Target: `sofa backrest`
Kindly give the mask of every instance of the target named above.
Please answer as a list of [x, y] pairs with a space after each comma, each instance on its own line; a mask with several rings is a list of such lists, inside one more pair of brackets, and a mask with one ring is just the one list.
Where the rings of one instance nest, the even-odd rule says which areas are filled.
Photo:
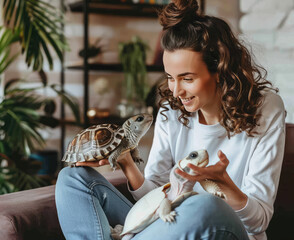
[[269, 240], [277, 240], [275, 239], [284, 240], [292, 240], [294, 235], [294, 230], [293, 226], [294, 220], [294, 185], [293, 187], [294, 179], [294, 124], [289, 124], [289, 122], [286, 126], [286, 140], [284, 156], [281, 174], [279, 186], [274, 208], [275, 209], [273, 217], [270, 222], [269, 226], [266, 232]]
[[277, 197], [275, 203], [275, 210], [277, 211], [281, 210], [290, 211], [294, 213], [294, 185], [293, 187], [294, 181], [294, 124], [291, 124], [287, 123], [286, 126], [286, 141], [285, 148], [284, 157], [281, 175], [278, 192]]

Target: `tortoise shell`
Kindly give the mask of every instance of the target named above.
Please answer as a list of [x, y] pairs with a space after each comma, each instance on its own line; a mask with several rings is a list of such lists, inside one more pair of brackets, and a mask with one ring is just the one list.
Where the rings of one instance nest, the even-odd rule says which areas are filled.
[[119, 146], [121, 142], [125, 135], [123, 128], [117, 125], [113, 124], [102, 124], [98, 125], [94, 125], [88, 128], [83, 130], [75, 136], [75, 138], [70, 142], [68, 146], [65, 154], [62, 161], [75, 163], [74, 162], [94, 161], [106, 158]]

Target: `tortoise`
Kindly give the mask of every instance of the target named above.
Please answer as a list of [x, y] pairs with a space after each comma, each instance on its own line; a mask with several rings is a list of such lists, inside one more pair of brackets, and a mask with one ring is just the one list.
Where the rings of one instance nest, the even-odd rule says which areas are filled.
[[[123, 240], [130, 239], [137, 233], [144, 229], [153, 222], [159, 218], [166, 222], [171, 222], [175, 221], [176, 213], [174, 208], [180, 205], [184, 200], [193, 195], [198, 194], [192, 190], [195, 184], [195, 183], [183, 178], [174, 172], [178, 168], [192, 175], [195, 174], [187, 165], [189, 163], [199, 167], [205, 167], [209, 162], [207, 150], [201, 149], [203, 150], [193, 151], [186, 157], [178, 162], [171, 171], [170, 176], [170, 182], [149, 192], [144, 196], [132, 207], [127, 216], [125, 222], [121, 235]], [[206, 180], [199, 183], [208, 192], [225, 199], [225, 196], [216, 183], [210, 180]]]
[[114, 124], [102, 124], [90, 126], [89, 128], [83, 130], [75, 136], [68, 146], [62, 161], [68, 162], [70, 166], [75, 166], [75, 162], [95, 161], [108, 158], [111, 168], [115, 170], [117, 163], [116, 161], [119, 155], [130, 149], [132, 157], [135, 162], [140, 162], [144, 161], [140, 157], [137, 147], [140, 140], [145, 134], [147, 132], [153, 121], [153, 116], [149, 114], [138, 114], [127, 119], [122, 126]]

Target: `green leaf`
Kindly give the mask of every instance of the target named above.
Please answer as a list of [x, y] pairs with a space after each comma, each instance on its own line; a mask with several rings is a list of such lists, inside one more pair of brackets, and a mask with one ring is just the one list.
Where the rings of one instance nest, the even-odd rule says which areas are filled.
[[144, 101], [147, 95], [148, 91], [148, 87], [146, 83], [147, 70], [146, 69], [146, 53], [149, 48], [147, 44], [142, 41], [139, 37], [133, 37], [130, 42], [123, 43], [119, 43], [119, 58], [122, 64], [125, 78], [125, 86], [126, 96], [128, 100], [133, 101]]
[[18, 53], [17, 53], [12, 56], [10, 56], [10, 46], [14, 43], [19, 39], [19, 31], [13, 32], [11, 31], [13, 30], [2, 28], [4, 27], [0, 27], [0, 31], [1, 35], [0, 40], [0, 74], [4, 72], [7, 68], [15, 59], [18, 55]]
[[81, 123], [80, 118], [79, 105], [75, 98], [74, 98], [69, 94], [64, 91], [58, 89], [58, 86], [56, 84], [52, 84], [51, 87], [62, 99], [62, 101], [68, 105], [72, 111], [74, 116], [75, 116], [76, 121], [79, 125]]
[[[22, 37], [18, 39], [22, 47], [23, 54], [25, 54], [25, 59], [28, 66], [32, 66], [34, 70], [39, 70], [43, 68], [44, 61], [44, 55], [47, 58], [51, 69], [53, 68], [52, 52], [53, 50], [61, 61], [63, 60], [63, 52], [69, 49], [67, 41], [64, 36], [62, 27], [64, 22], [64, 17], [61, 11], [49, 3], [41, 0], [38, 1], [34, 0], [16, 0], [8, 1], [4, 0], [3, 6], [4, 20], [6, 24], [11, 20], [10, 25], [12, 29], [18, 30]], [[16, 16], [13, 18], [10, 16]]]
[[17, 191], [27, 190], [29, 189], [41, 187], [49, 185], [48, 182], [40, 178], [40, 177], [28, 174], [21, 170], [17, 168], [6, 168], [0, 167], [0, 195]]

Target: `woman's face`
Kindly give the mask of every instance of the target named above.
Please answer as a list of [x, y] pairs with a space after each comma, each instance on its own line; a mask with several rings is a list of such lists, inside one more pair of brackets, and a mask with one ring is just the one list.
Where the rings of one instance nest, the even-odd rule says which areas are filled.
[[218, 74], [212, 74], [209, 72], [205, 63], [202, 59], [202, 55], [201, 53], [188, 50], [176, 50], [172, 52], [166, 50], [163, 55], [163, 62], [168, 81], [168, 87], [173, 92], [173, 96], [181, 101], [185, 108], [189, 112], [194, 112], [200, 109], [203, 113], [218, 114], [220, 101], [217, 95], [217, 90], [216, 85], [218, 78]]

